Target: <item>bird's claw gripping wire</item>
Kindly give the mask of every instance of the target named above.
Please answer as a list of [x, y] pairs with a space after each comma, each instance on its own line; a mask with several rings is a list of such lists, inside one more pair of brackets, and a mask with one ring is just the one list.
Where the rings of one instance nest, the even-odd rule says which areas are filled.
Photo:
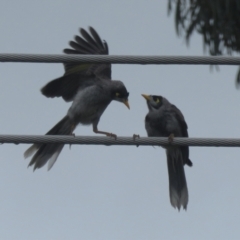
[[[133, 134], [133, 141], [136, 141], [136, 138], [140, 139], [140, 135], [138, 134]], [[136, 145], [136, 147], [139, 147], [139, 145]]]
[[135, 142], [136, 138], [138, 138], [140, 139], [140, 135], [138, 134], [133, 134], [133, 139]]
[[172, 132], [168, 137], [169, 144], [170, 143], [172, 143], [174, 139], [174, 134]]
[[117, 135], [112, 133], [106, 133], [106, 136], [113, 138], [116, 140], [117, 139]]

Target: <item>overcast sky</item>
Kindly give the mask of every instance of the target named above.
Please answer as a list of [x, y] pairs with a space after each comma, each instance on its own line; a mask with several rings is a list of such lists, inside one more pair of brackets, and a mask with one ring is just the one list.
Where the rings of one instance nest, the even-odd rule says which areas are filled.
[[[196, 147], [190, 148], [190, 158], [194, 164], [192, 168], [184, 167], [189, 188], [189, 202], [187, 211], [178, 211], [171, 207], [169, 200], [167, 169], [165, 151], [161, 148], [125, 146], [87, 146], [81, 145], [65, 146], [51, 172], [45, 167], [34, 172], [28, 167], [29, 159], [24, 160], [23, 154], [29, 145], [4, 144], [0, 146], [0, 188], [1, 192], [0, 209], [0, 239], [114, 239], [118, 240], [125, 239], [239, 239], [240, 201], [240, 150], [236, 148], [218, 148]], [[174, 14], [167, 16], [167, 1], [111, 0], [93, 1], [88, 0], [34, 1], [27, 0], [17, 1], [2, 0], [0, 10], [0, 53], [25, 53], [60, 54], [78, 32], [79, 27], [93, 26], [102, 38], [108, 42], [110, 54], [159, 55], [203, 55], [202, 36], [195, 34], [188, 49], [182, 39], [176, 36], [174, 22]], [[237, 70], [237, 66], [221, 66], [219, 72], [211, 72], [209, 66], [112, 65], [112, 78], [123, 80], [130, 93], [130, 111], [122, 104], [113, 101], [107, 109], [101, 119], [98, 129], [115, 133], [120, 136], [132, 136], [133, 132], [145, 136], [144, 120], [147, 110], [145, 101], [140, 94], [152, 94], [164, 96], [181, 110], [185, 117], [191, 137], [215, 137], [238, 138], [240, 134], [239, 122], [240, 116], [240, 92], [235, 89], [234, 81]], [[0, 111], [1, 115], [0, 134], [44, 134], [65, 115], [70, 105], [61, 99], [49, 99], [40, 94], [39, 89], [49, 81], [60, 76], [64, 73], [62, 64], [12, 63], [0, 63]], [[79, 126], [75, 131], [75, 135], [94, 135], [91, 126]]]

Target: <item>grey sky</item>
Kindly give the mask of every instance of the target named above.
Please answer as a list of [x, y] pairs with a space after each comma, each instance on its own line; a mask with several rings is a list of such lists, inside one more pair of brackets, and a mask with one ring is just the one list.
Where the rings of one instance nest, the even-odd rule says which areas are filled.
[[[0, 204], [0, 239], [169, 239], [239, 239], [240, 193], [239, 186], [240, 150], [236, 148], [190, 148], [190, 157], [193, 162], [193, 168], [185, 167], [190, 198], [187, 212], [174, 210], [171, 206], [169, 200], [167, 170], [165, 153], [162, 148], [142, 147], [71, 146], [65, 146], [54, 167], [48, 172], [46, 167], [34, 172], [27, 168], [30, 159], [24, 160], [23, 153], [29, 145], [11, 145], [3, 144], [0, 150], [1, 163], [0, 174], [1, 199]], [[174, 24], [174, 16], [167, 17], [167, 1], [106, 1], [72, 0], [51, 1], [47, 0], [35, 1], [12, 1], [2, 0], [0, 10], [1, 22], [0, 53], [41, 53], [58, 54], [78, 32], [79, 27], [93, 26], [104, 40], [108, 42], [111, 54], [162, 55], [203, 55], [201, 35], [195, 35], [191, 41], [190, 48], [186, 47], [184, 41], [176, 36]], [[162, 95], [181, 109], [188, 124], [190, 137], [239, 137], [240, 101], [240, 92], [235, 89], [234, 82], [237, 66], [220, 66], [220, 72], [211, 73], [208, 66], [161, 66], [113, 65], [113, 78], [123, 80], [130, 93], [130, 111], [122, 104], [113, 101], [101, 118], [99, 129], [113, 132], [120, 136], [130, 136], [135, 132], [145, 137], [144, 120], [148, 108], [140, 93]], [[44, 134], [64, 116], [70, 105], [61, 99], [48, 99], [40, 94], [39, 89], [49, 81], [63, 74], [63, 66], [59, 64], [1, 63], [0, 68], [1, 77], [0, 100], [1, 123], [0, 128], [1, 134]], [[91, 127], [80, 126], [75, 130], [75, 135], [94, 135]]]

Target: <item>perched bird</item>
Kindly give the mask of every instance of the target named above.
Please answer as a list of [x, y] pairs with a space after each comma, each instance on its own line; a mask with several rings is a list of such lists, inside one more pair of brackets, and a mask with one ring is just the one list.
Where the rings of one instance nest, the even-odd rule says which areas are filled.
[[[146, 100], [149, 111], [145, 118], [145, 126], [147, 133], [149, 137], [169, 137], [169, 140], [172, 141], [174, 136], [179, 137], [188, 137], [187, 125], [185, 121], [184, 117], [180, 110], [174, 105], [170, 103], [167, 99], [161, 96], [149, 95], [141, 94]], [[186, 179], [184, 169], [184, 165], [192, 166], [192, 162], [189, 158], [189, 146], [167, 146], [166, 149], [167, 160], [169, 180], [169, 187], [170, 199], [171, 205], [175, 208], [177, 207], [179, 211], [182, 205], [183, 209], [187, 209], [188, 199], [188, 191]]]
[[[61, 77], [51, 81], [41, 90], [44, 95], [48, 97], [61, 97], [66, 101], [73, 101], [73, 102], [65, 117], [52, 128], [46, 135], [71, 135], [78, 124], [88, 125], [92, 124], [93, 130], [96, 133], [104, 134], [116, 138], [115, 134], [103, 131], [99, 131], [97, 126], [104, 111], [113, 99], [125, 104], [129, 109], [128, 98], [129, 94], [125, 86], [121, 81], [111, 80], [111, 64], [105, 64], [96, 65], [92, 64], [65, 64], [65, 74]], [[64, 52], [71, 54], [108, 54], [108, 46], [106, 42], [101, 40], [96, 31], [91, 27], [89, 28], [90, 34], [83, 29], [79, 29], [83, 37], [77, 36], [75, 38], [75, 42], [71, 41], [70, 46], [74, 49], [65, 49]], [[34, 144], [24, 152], [25, 159], [26, 158], [34, 154], [28, 166], [34, 165], [34, 169], [43, 167], [48, 161], [48, 170], [50, 170], [65, 144]]]

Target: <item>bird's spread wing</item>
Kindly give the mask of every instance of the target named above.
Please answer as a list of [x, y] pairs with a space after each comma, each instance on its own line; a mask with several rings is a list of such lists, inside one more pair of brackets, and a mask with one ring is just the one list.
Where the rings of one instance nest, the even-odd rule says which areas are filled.
[[[80, 32], [81, 36], [75, 36], [74, 41], [70, 41], [69, 44], [70, 45], [72, 49], [67, 49], [69, 48], [62, 50], [67, 54], [87, 54], [92, 55], [96, 54], [103, 55], [107, 55], [109, 54], [107, 42], [102, 40], [94, 28], [90, 27], [89, 28], [89, 33], [85, 30], [81, 28], [80, 27]], [[80, 73], [83, 75], [88, 75], [86, 76], [93, 75], [106, 79], [111, 79], [111, 64], [86, 64], [66, 63], [65, 65], [64, 63], [65, 71], [65, 75], [66, 75], [74, 73]]]
[[73, 74], [67, 75], [65, 75], [59, 78], [53, 80], [46, 84], [41, 90], [41, 91], [44, 96], [53, 98], [54, 97], [62, 97], [66, 102], [71, 101], [75, 98], [74, 97], [79, 90], [94, 84], [97, 80], [97, 78], [96, 77], [86, 76], [81, 75], [77, 73]]
[[[111, 80], [111, 64], [89, 64], [79, 63], [81, 64], [73, 63], [64, 63], [65, 70], [65, 74], [61, 77], [53, 80], [46, 84], [41, 90], [42, 94], [48, 97], [62, 97], [66, 101], [72, 101], [79, 90], [94, 84], [100, 80]], [[97, 32], [91, 27], [89, 29], [90, 34], [85, 29], [80, 29], [81, 36], [75, 36], [75, 41], [70, 41], [70, 45], [73, 49], [64, 49], [64, 53], [69, 54], [108, 54], [108, 46], [106, 42], [101, 40]]]

